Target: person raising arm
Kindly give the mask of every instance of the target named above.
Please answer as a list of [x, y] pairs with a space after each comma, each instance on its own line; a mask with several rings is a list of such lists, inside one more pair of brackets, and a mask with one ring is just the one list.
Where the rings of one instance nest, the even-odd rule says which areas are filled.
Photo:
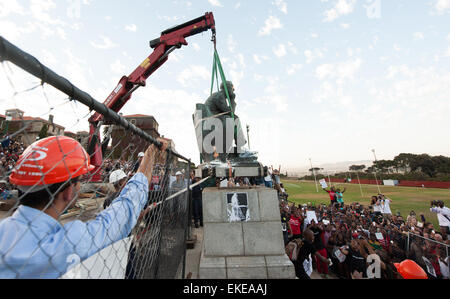
[[[76, 140], [63, 136], [44, 138], [28, 147], [20, 158], [10, 177], [10, 181], [20, 190], [20, 206], [12, 216], [0, 222], [0, 278], [10, 278], [28, 279], [45, 278], [52, 279], [59, 278], [81, 262], [114, 243], [127, 237], [137, 222], [138, 217], [148, 199], [148, 187], [151, 180], [153, 166], [158, 158], [164, 159], [167, 143], [160, 139], [162, 146], [160, 150], [154, 145], [150, 146], [146, 152], [136, 175], [130, 180], [110, 206], [99, 214], [96, 219], [88, 222], [73, 221], [64, 225], [59, 222], [59, 217], [66, 211], [75, 206], [83, 178], [93, 170], [86, 152]], [[40, 170], [40, 176], [35, 176], [36, 169]]]

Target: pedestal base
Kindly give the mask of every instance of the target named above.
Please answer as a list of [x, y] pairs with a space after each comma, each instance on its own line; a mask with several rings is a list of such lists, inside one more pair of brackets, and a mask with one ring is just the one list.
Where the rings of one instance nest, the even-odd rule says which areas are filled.
[[[295, 279], [295, 268], [285, 253], [278, 198], [275, 190], [262, 187], [257, 187], [250, 189], [228, 189], [208, 188], [203, 191], [204, 242], [200, 265], [200, 279]], [[235, 212], [242, 218], [236, 217]]]

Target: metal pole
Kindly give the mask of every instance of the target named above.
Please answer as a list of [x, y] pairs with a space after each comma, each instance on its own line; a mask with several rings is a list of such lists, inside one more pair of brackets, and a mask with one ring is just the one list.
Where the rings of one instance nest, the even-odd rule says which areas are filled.
[[362, 197], [364, 197], [363, 190], [362, 192], [362, 187], [360, 181], [359, 174], [357, 171], [357, 176], [360, 189]]
[[449, 251], [449, 247], [447, 244], [446, 249], [447, 263], [449, 274], [450, 272], [450, 260]]
[[319, 192], [318, 187], [316, 176], [315, 172], [313, 167], [311, 158], [309, 159], [311, 164], [311, 169], [313, 173], [315, 181], [316, 189], [317, 193]]
[[[377, 176], [376, 163], [374, 165], [374, 171], [375, 169], [374, 173], [375, 177], [378, 190], [379, 194], [381, 194], [381, 192], [378, 182]], [[376, 154], [375, 153], [375, 149], [372, 150], [372, 151], [374, 155], [375, 159], [375, 162], [377, 162]]]
[[327, 172], [329, 171], [326, 171], [327, 177], [328, 175], [329, 183], [330, 188], [332, 184], [329, 173]]
[[249, 132], [249, 128], [250, 128], [248, 124], [247, 126], [247, 136], [248, 142], [249, 150], [251, 150], [250, 143]]
[[186, 279], [185, 273], [186, 271], [186, 265], [187, 245], [187, 241], [191, 239], [191, 213], [192, 197], [192, 193], [190, 189], [190, 168], [191, 162], [192, 161], [188, 160], [188, 166], [187, 173], [189, 177], [187, 181], [187, 208], [186, 215], [187, 213], [186, 220], [186, 228], [185, 232], [184, 249], [183, 261], [182, 276], [183, 279]]
[[408, 232], [407, 244], [406, 251], [408, 252], [409, 251], [410, 241], [410, 232]]

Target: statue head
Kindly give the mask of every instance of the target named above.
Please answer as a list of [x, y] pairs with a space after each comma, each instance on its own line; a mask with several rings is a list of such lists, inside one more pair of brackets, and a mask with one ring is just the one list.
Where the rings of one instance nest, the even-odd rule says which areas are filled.
[[[234, 92], [234, 86], [232, 82], [231, 81], [227, 81], [227, 89], [231, 100], [234, 100], [236, 96]], [[224, 92], [225, 94], [225, 88], [224, 83], [221, 83], [220, 90]]]

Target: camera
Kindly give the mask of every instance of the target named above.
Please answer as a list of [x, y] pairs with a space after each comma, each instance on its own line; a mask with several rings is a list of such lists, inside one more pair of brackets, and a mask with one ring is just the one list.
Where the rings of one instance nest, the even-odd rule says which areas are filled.
[[431, 206], [443, 206], [443, 201], [439, 200], [439, 201], [434, 200], [432, 201], [431, 202]]

